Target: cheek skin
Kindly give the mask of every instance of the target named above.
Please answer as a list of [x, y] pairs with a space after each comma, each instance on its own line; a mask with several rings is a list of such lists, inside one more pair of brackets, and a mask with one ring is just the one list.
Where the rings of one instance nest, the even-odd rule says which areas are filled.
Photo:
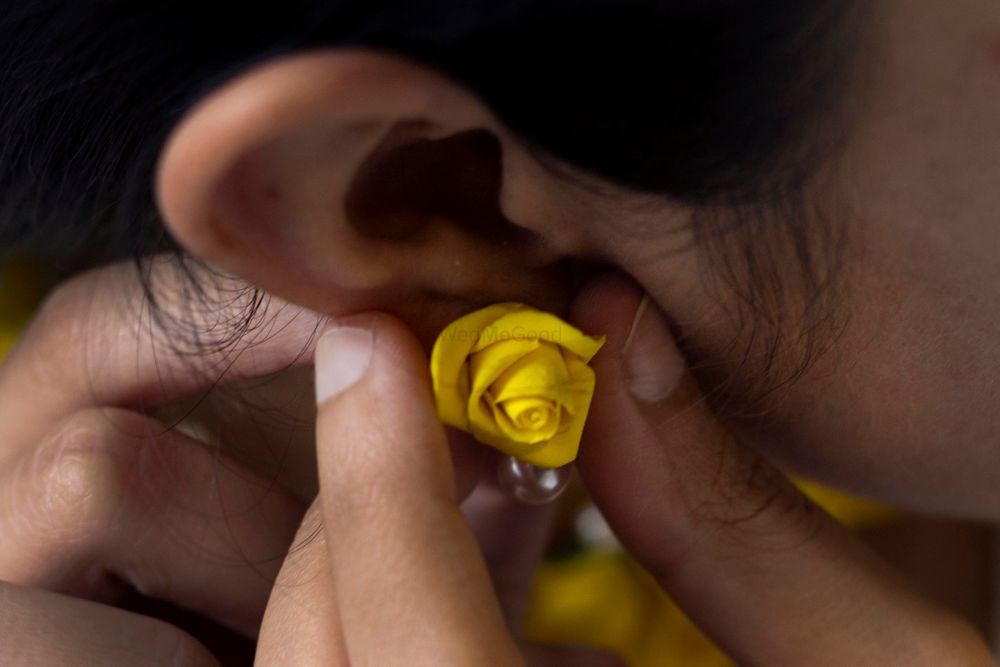
[[[956, 155], [953, 182], [927, 181], [925, 170], [894, 163], [894, 174], [879, 180], [884, 189], [866, 194], [865, 219], [852, 243], [856, 250], [845, 262], [850, 271], [850, 285], [842, 306], [849, 319], [845, 329], [797, 382], [768, 396], [762, 407], [743, 392], [755, 379], [740, 372], [742, 356], [739, 346], [733, 347], [733, 323], [717, 313], [696, 318], [698, 300], [673, 294], [660, 298], [682, 309], [680, 318], [706, 358], [719, 364], [712, 374], [703, 374], [709, 395], [720, 386], [734, 405], [757, 417], [731, 421], [740, 434], [790, 471], [907, 508], [987, 519], [1000, 518], [1000, 312], [1000, 286], [996, 232], [984, 228], [981, 221], [1000, 206], [993, 189], [970, 194], [962, 211], [948, 213], [949, 202], [966, 187]], [[920, 197], [894, 199], [890, 182], [895, 188], [922, 193]], [[762, 361], [754, 357], [749, 369]]]
[[[849, 201], [851, 209], [841, 222], [848, 225], [847, 292], [843, 304], [849, 323], [827, 352], [796, 382], [768, 396], [762, 412], [732, 423], [741, 435], [790, 471], [904, 507], [993, 520], [1000, 518], [1000, 211], [1000, 62], [1000, 6], [993, 3], [892, 0], [886, 3], [875, 76], [846, 149], [817, 191], [819, 202]], [[626, 249], [616, 258], [661, 304], [712, 368], [698, 371], [710, 396], [721, 386], [737, 406], [747, 405], [752, 377], [740, 376], [742, 347], [733, 344], [735, 325], [692, 277], [699, 274], [690, 259], [676, 257], [657, 263], [630, 262], [639, 252]]]
[[[1000, 421], [997, 417], [997, 386], [981, 366], [968, 374], [959, 369], [976, 364], [966, 333], [949, 319], [929, 320], [910, 306], [893, 310], [886, 306], [884, 317], [874, 317], [848, 331], [838, 344], [838, 351], [820, 360], [803, 378], [772, 400], [772, 409], [760, 422], [742, 428], [750, 441], [793, 472], [893, 504], [912, 509], [990, 519], [1000, 516], [1000, 476], [998, 472]], [[887, 305], [873, 301], [865, 307], [880, 310]]]
[[[675, 288], [679, 280], [655, 282], [668, 287], [653, 295], [670, 310], [704, 360], [697, 371], [707, 394], [720, 397], [715, 404], [753, 417], [729, 420], [740, 434], [789, 471], [903, 507], [987, 519], [1000, 518], [1000, 311], [1000, 273], [990, 234], [984, 234], [979, 222], [993, 205], [988, 191], [968, 206], [963, 216], [949, 215], [927, 198], [907, 207], [871, 198], [863, 236], [854, 239], [862, 251], [847, 259], [852, 278], [842, 306], [849, 319], [844, 330], [796, 382], [767, 396], [762, 405], [752, 399], [753, 369], [763, 363], [759, 355], [743, 366], [742, 346], [733, 344], [735, 325], [718, 308], [704, 307], [708, 296]], [[908, 188], [925, 181], [899, 166], [896, 177], [909, 179]], [[941, 183], [940, 202], [948, 202], [953, 193]]]
[[886, 60], [879, 88], [870, 93], [869, 112], [858, 126], [844, 161], [845, 184], [858, 204], [856, 276], [850, 297], [851, 326], [837, 345], [839, 352], [793, 391], [787, 408], [801, 409], [802, 419], [785, 418], [791, 432], [813, 450], [816, 473], [855, 490], [920, 509], [996, 519], [1000, 514], [1000, 287], [1000, 188], [1000, 124], [1000, 72], [993, 57], [1000, 32], [1000, 10], [995, 6], [921, 1], [900, 3], [888, 24]]
[[739, 435], [788, 471], [902, 507], [988, 519], [1000, 517], [1000, 386], [1000, 320], [989, 302], [1000, 303], [1000, 294], [985, 293], [974, 271], [956, 270], [959, 260], [932, 234], [909, 233], [904, 243], [891, 226], [882, 226], [883, 233], [865, 236], [866, 255], [878, 261], [853, 260], [860, 269], [842, 306], [850, 317], [844, 330], [796, 381], [761, 398], [753, 388], [760, 380], [751, 370], [763, 362], [758, 354], [744, 363], [743, 347], [733, 339], [736, 327], [721, 308], [705, 307], [707, 296], [693, 288], [679, 289], [680, 281], [655, 275], [647, 288], [660, 303], [666, 304], [693, 349], [692, 367], [718, 412]]
[[[878, 270], [873, 263], [854, 298], [858, 303], [858, 325], [846, 351], [857, 360], [846, 372], [840, 402], [857, 411], [890, 454], [889, 463], [899, 462], [900, 471], [881, 472], [891, 487], [891, 498], [919, 508], [992, 518], [1000, 516], [1000, 453], [1000, 326], [998, 269], [977, 251], [991, 239], [972, 233], [963, 241], [953, 227], [950, 240], [941, 239], [942, 221], [950, 218], [931, 216], [923, 228], [903, 231], [887, 224], [878, 227], [884, 234], [872, 234], [869, 245], [879, 252]], [[983, 211], [971, 205], [963, 230], [973, 229]], [[879, 472], [875, 472], [867, 486], [877, 488]], [[914, 219], [905, 212], [898, 219]]]

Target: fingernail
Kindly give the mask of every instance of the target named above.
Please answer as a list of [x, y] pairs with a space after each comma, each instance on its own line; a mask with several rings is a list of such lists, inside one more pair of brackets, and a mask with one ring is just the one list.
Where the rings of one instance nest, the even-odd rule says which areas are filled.
[[358, 382], [365, 374], [369, 366], [373, 350], [373, 334], [369, 330], [348, 326], [335, 326], [325, 331], [318, 341], [315, 350], [315, 380], [317, 405], [343, 392]]
[[651, 404], [664, 400], [674, 391], [684, 373], [685, 361], [677, 348], [672, 335], [664, 319], [648, 294], [644, 294], [633, 320], [629, 334], [623, 347], [624, 361], [630, 393], [641, 402]]

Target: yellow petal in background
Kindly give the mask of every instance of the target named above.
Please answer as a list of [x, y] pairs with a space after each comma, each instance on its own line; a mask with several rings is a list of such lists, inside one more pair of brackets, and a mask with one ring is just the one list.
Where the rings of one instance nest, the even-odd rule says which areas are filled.
[[525, 617], [524, 634], [527, 640], [545, 644], [583, 644], [614, 653], [632, 667], [726, 667], [735, 664], [709, 641], [660, 588], [649, 574], [623, 553], [590, 552], [544, 563], [536, 574], [529, 607]]

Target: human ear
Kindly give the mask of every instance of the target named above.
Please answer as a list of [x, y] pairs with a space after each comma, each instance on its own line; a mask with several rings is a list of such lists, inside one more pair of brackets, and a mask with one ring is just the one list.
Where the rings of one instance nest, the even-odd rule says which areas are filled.
[[525, 300], [558, 310], [567, 297], [566, 259], [584, 252], [584, 243], [568, 221], [544, 213], [557, 209], [557, 180], [515, 139], [478, 99], [461, 86], [430, 69], [390, 55], [369, 51], [326, 50], [289, 55], [258, 65], [205, 97], [175, 128], [161, 154], [156, 177], [156, 200], [170, 232], [192, 254], [269, 292], [297, 304], [334, 315], [370, 307], [401, 311], [430, 299], [475, 302]]

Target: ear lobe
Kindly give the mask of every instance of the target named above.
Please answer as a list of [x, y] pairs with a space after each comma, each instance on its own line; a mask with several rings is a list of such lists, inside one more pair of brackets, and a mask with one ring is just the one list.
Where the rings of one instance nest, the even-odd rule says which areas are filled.
[[191, 110], [175, 130], [161, 156], [156, 183], [157, 200], [168, 227], [180, 243], [200, 258], [290, 301], [321, 311], [350, 295], [422, 292], [481, 299], [532, 299], [541, 305], [553, 298], [552, 264], [559, 258], [543, 236], [512, 224], [500, 213], [503, 128], [471, 94], [428, 69], [377, 53], [328, 51], [289, 56], [258, 67], [217, 90]]

